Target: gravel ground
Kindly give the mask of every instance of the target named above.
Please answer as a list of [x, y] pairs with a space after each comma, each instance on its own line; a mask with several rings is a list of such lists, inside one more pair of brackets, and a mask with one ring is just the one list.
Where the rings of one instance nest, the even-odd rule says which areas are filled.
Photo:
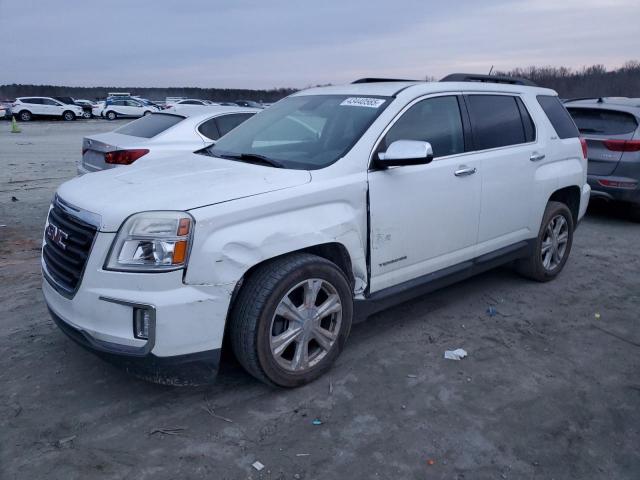
[[[112, 130], [114, 123], [94, 121], [22, 123], [22, 134], [10, 134], [7, 122], [0, 123], [0, 401], [0, 479], [193, 479], [328, 479], [347, 478], [424, 479], [640, 479], [640, 330], [637, 316], [640, 309], [640, 228], [610, 207], [592, 208], [576, 233], [574, 247], [565, 270], [556, 281], [542, 285], [519, 278], [508, 269], [499, 269], [378, 314], [355, 327], [341, 357], [329, 375], [296, 391], [267, 388], [247, 375], [228, 357], [216, 386], [192, 388], [162, 387], [132, 378], [74, 345], [49, 320], [40, 290], [39, 244], [47, 206], [57, 185], [74, 174], [83, 134]], [[459, 347], [466, 349], [470, 356], [458, 362], [443, 359], [444, 350]], [[257, 460], [266, 466], [259, 472], [250, 465]], [[486, 313], [491, 305], [498, 313], [493, 317]]]

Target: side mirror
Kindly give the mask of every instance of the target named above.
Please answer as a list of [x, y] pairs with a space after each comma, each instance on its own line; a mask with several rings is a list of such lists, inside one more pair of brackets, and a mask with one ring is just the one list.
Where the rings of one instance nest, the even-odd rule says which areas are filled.
[[376, 163], [378, 167], [385, 168], [395, 166], [417, 165], [430, 163], [433, 159], [433, 152], [431, 144], [429, 142], [410, 140], [397, 140], [392, 143], [385, 152], [379, 152]]

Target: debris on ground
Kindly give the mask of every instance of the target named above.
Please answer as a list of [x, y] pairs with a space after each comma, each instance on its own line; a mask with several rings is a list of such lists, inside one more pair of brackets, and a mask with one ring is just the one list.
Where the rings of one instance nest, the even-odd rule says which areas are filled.
[[73, 436], [66, 437], [57, 441], [55, 445], [59, 448], [68, 443], [73, 441], [77, 436], [75, 435], [71, 435]]
[[459, 348], [455, 350], [448, 350], [444, 352], [444, 358], [450, 360], [460, 360], [465, 357], [467, 356], [467, 352], [463, 349]]
[[297, 457], [310, 456], [310, 454], [308, 453], [300, 453], [296, 454]]
[[208, 404], [207, 404], [201, 408], [205, 411], [211, 416], [217, 419], [224, 421], [228, 423], [233, 423], [233, 420], [230, 419], [226, 417], [224, 417], [215, 413], [214, 409]]
[[417, 378], [417, 375], [415, 374], [408, 374], [407, 377], [410, 378]]
[[431, 459], [429, 459], [428, 458], [427, 463], [429, 466], [433, 466], [435, 464], [435, 460]]
[[600, 313], [596, 312], [594, 316], [596, 320], [599, 320], [601, 317]]
[[17, 202], [18, 200], [19, 199], [14, 196], [12, 196], [11, 199], [12, 202]]
[[486, 311], [487, 314], [491, 317], [495, 316], [498, 313], [495, 307], [491, 306], [489, 306]]
[[333, 392], [333, 383], [331, 379], [329, 381], [329, 394], [331, 395]]
[[255, 461], [252, 465], [252, 466], [255, 470], [260, 471], [266, 467], [259, 461]]
[[312, 424], [318, 426], [318, 425], [322, 425], [323, 422], [318, 418], [315, 418], [312, 422]]
[[152, 430], [149, 434], [149, 435], [153, 435], [157, 433], [159, 433], [165, 435], [178, 435], [183, 431], [187, 429], [183, 427], [176, 427], [174, 428], [157, 428]]

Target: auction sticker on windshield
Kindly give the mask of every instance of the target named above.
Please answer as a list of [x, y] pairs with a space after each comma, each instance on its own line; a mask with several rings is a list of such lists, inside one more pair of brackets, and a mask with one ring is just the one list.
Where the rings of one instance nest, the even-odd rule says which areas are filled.
[[340, 105], [343, 106], [357, 106], [362, 107], [377, 108], [385, 102], [384, 99], [364, 97], [349, 97], [343, 101]]

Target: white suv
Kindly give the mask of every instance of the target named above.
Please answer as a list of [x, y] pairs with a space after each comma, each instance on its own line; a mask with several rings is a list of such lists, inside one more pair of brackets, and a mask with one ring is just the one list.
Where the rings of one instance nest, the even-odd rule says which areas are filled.
[[386, 307], [513, 260], [522, 274], [538, 281], [552, 280], [568, 259], [575, 227], [587, 209], [590, 189], [586, 181], [586, 154], [575, 125], [553, 91], [520, 84], [501, 84], [492, 76], [487, 82], [453, 81], [433, 83], [390, 81], [315, 88], [294, 94], [249, 119], [200, 154], [187, 154], [80, 177], [59, 186], [45, 228], [42, 262], [44, 295], [56, 324], [78, 343], [146, 378], [172, 383], [211, 379], [217, 370], [224, 337], [247, 372], [269, 384], [292, 387], [311, 381], [327, 370], [342, 350], [353, 322]]
[[68, 121], [74, 120], [79, 117], [83, 117], [83, 110], [81, 106], [65, 104], [55, 99], [48, 97], [19, 97], [12, 105], [12, 112], [22, 121], [29, 121], [36, 117], [58, 117]]

